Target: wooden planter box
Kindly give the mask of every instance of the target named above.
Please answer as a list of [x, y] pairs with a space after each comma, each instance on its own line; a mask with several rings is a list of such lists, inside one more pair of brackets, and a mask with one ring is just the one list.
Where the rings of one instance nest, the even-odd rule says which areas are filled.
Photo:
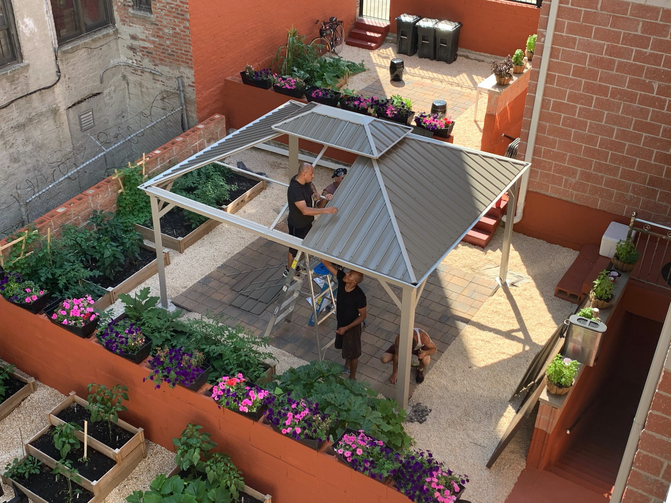
[[[146, 457], [146, 448], [144, 434], [144, 430], [133, 426], [120, 419], [115, 424], [121, 428], [135, 435], [124, 445], [121, 448], [113, 449], [100, 441], [88, 435], [88, 445], [92, 447], [99, 452], [116, 461], [117, 465], [121, 465], [122, 472], [127, 474], [135, 468], [142, 458]], [[71, 392], [69, 396], [53, 410], [48, 415], [48, 419], [51, 425], [56, 426], [65, 423], [56, 415], [75, 403], [83, 407], [89, 404], [87, 401], [76, 395], [76, 392]], [[84, 434], [79, 430], [74, 433], [83, 442]]]
[[[92, 481], [80, 474], [81, 481], [77, 484], [93, 493], [95, 497], [95, 501], [102, 500], [118, 485], [128, 476], [139, 462], [141, 457], [137, 456], [137, 462], [133, 464], [128, 462], [120, 463], [117, 460], [115, 465], [99, 479]], [[26, 453], [35, 457], [51, 468], [55, 468], [57, 461], [30, 444], [49, 431], [52, 425], [48, 425], [31, 438], [25, 445]], [[108, 448], [105, 452], [94, 447], [89, 439], [89, 449], [92, 448], [109, 458], [115, 460], [115, 456], [114, 451]]]
[[[187, 236], [176, 238], [162, 233], [162, 242], [163, 246], [177, 251], [182, 254], [189, 247], [213, 230], [220, 222], [210, 219], [192, 231]], [[234, 214], [266, 188], [266, 181], [256, 177], [252, 174], [243, 174], [235, 172], [236, 174], [258, 181], [256, 185], [227, 205], [220, 208], [228, 213]], [[147, 241], [154, 242], [154, 230], [135, 223], [135, 228]]]
[[[265, 495], [248, 486], [247, 487], [246, 483], [242, 491], [242, 492], [247, 494], [265, 503], [272, 503], [271, 495]], [[181, 467], [177, 466], [168, 474], [168, 478], [180, 473], [180, 468]]]
[[[8, 479], [3, 474], [2, 479], [4, 484], [13, 486], [15, 490], [17, 489], [23, 493], [27, 497], [31, 503], [51, 503], [26, 488], [20, 483], [13, 479]], [[101, 502], [105, 499], [100, 497], [94, 496], [85, 503], [97, 503]], [[76, 486], [81, 485], [73, 481], [73, 485]], [[24, 458], [28, 456], [24, 456], [23, 460]]]
[[26, 383], [20, 390], [6, 400], [0, 403], [0, 421], [8, 415], [26, 398], [33, 392], [35, 391], [35, 379], [31, 377], [24, 377], [14, 372], [10, 372], [9, 375], [14, 378], [23, 382]]
[[[134, 289], [159, 272], [157, 259], [155, 259], [118, 285], [112, 288], [110, 292], [111, 303], [115, 303], [120, 293], [129, 293]], [[164, 252], [163, 255], [164, 265], [167, 266], [170, 264], [170, 259], [169, 252]], [[154, 247], [142, 244], [141, 247], [155, 252], [156, 251]]]

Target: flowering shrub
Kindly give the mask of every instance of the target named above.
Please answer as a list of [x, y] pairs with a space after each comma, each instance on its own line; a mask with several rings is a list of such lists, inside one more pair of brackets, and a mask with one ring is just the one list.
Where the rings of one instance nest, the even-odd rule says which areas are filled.
[[156, 384], [157, 389], [163, 381], [167, 382], [171, 388], [178, 384], [188, 387], [192, 385], [201, 375], [205, 371], [202, 367], [204, 361], [204, 357], [202, 353], [198, 351], [191, 353], [186, 352], [183, 348], [161, 348], [157, 352], [149, 361], [149, 365], [152, 370], [148, 378]]
[[68, 299], [64, 300], [51, 315], [51, 320], [56, 323], [76, 327], [82, 327], [88, 323], [95, 320], [98, 316], [94, 311], [93, 307], [94, 301], [92, 297], [88, 296], [82, 298]]
[[280, 430], [283, 435], [287, 435], [297, 440], [310, 439], [322, 442], [328, 439], [328, 432], [334, 422], [333, 418], [319, 412], [317, 404], [305, 399], [295, 400], [289, 394], [280, 396], [268, 395], [265, 400], [267, 407], [267, 418], [271, 425]]
[[218, 384], [213, 387], [211, 396], [219, 405], [229, 409], [246, 413], [253, 413], [258, 411], [270, 393], [254, 385], [246, 385], [246, 380], [240, 372], [236, 377], [223, 376], [220, 380]]
[[301, 89], [305, 87], [304, 82], [300, 79], [293, 77], [289, 77], [275, 76], [274, 83], [277, 87], [281, 88], [294, 90], [295, 89]]
[[354, 433], [346, 432], [338, 442], [333, 447], [336, 452], [354, 469], [369, 476], [374, 479], [382, 481], [390, 476], [393, 477], [397, 472], [401, 461], [401, 457], [399, 453], [388, 447], [381, 441], [367, 435], [360, 429], [359, 431]]
[[275, 75], [270, 69], [266, 68], [259, 71], [254, 70], [254, 69], [251, 65], [247, 65], [244, 71], [247, 77], [253, 80], [258, 81], [262, 81], [273, 80]]
[[340, 93], [331, 89], [327, 88], [321, 88], [317, 87], [312, 89], [308, 91], [308, 95], [313, 98], [335, 99], [339, 97]]
[[360, 95], [355, 95], [351, 96], [346, 96], [341, 99], [341, 104], [348, 108], [361, 112], [366, 113], [371, 106], [372, 102], [372, 98], [367, 98]]
[[127, 354], [131, 355], [135, 354], [146, 344], [146, 340], [139, 326], [134, 325], [128, 318], [110, 322], [101, 333], [99, 332], [97, 336], [104, 347], [115, 354]]
[[434, 458], [430, 452], [420, 451], [404, 456], [394, 479], [397, 489], [416, 503], [453, 503], [469, 481], [468, 477], [455, 474], [450, 469], [446, 470], [442, 464]]
[[434, 131], [439, 130], [448, 129], [453, 122], [450, 117], [440, 118], [438, 114], [429, 114], [422, 112], [415, 119], [416, 125], [426, 129], [430, 131]]

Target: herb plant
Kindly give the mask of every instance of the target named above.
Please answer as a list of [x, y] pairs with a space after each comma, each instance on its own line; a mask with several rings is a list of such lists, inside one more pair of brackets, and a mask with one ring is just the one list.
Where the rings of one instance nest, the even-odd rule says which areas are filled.
[[621, 240], [617, 242], [615, 257], [622, 262], [626, 264], [633, 264], [637, 262], [640, 257], [640, 252], [636, 248], [636, 244], [632, 240], [628, 239], [623, 241]]
[[380, 481], [384, 481], [388, 477], [393, 477], [396, 473], [400, 464], [401, 457], [399, 453], [390, 448], [385, 446], [384, 442], [368, 436], [361, 429], [360, 431], [345, 433], [340, 440], [333, 445], [333, 449], [355, 470]]
[[30, 455], [20, 461], [18, 458], [14, 458], [12, 462], [7, 464], [5, 468], [4, 476], [14, 479], [21, 479], [19, 478], [28, 479], [32, 475], [38, 475], [41, 471], [42, 463], [36, 458]]
[[229, 456], [219, 453], [214, 453], [204, 466], [208, 482], [213, 485], [218, 484], [231, 493], [236, 502], [240, 493], [244, 487], [244, 480], [241, 472], [234, 464]]
[[513, 63], [511, 58], [508, 55], [505, 59], [498, 61], [491, 61], [491, 67], [492, 73], [497, 76], [504, 78], [508, 77], [512, 77], [512, 69]]
[[164, 381], [172, 388], [178, 384], [188, 387], [195, 383], [205, 370], [203, 353], [199, 351], [188, 352], [182, 348], [164, 348], [157, 349], [156, 353], [149, 361], [149, 366], [151, 370], [148, 379], [154, 382], [156, 389], [160, 388], [160, 386]]
[[73, 489], [72, 482], [81, 482], [81, 478], [77, 469], [73, 468], [70, 461], [61, 461], [54, 467], [52, 471], [56, 476], [56, 481], [63, 477], [66, 479], [68, 488], [65, 499], [67, 503], [73, 503], [78, 496], [83, 493], [79, 487]]
[[0, 403], [2, 403], [6, 397], [7, 390], [6, 387], [6, 382], [11, 378], [10, 373], [14, 371], [16, 367], [13, 365], [0, 363]]
[[399, 491], [407, 496], [412, 501], [418, 503], [433, 503], [437, 502], [448, 503], [453, 503], [469, 481], [468, 477], [464, 475], [459, 475], [446, 468], [428, 452], [420, 451], [406, 454], [402, 459], [394, 480]]
[[546, 375], [549, 381], [557, 386], [566, 388], [571, 386], [579, 368], [579, 362], [569, 358], [565, 358], [561, 355], [556, 355], [552, 362], [548, 366], [546, 370]]
[[89, 393], [87, 399], [88, 403], [86, 408], [90, 413], [90, 417], [92, 422], [107, 420], [110, 442], [112, 438], [112, 423], [118, 422], [118, 413], [128, 409], [122, 405], [124, 400], [128, 401], [129, 399], [127, 392], [129, 388], [120, 384], [116, 384], [111, 389], [101, 384], [92, 383], [87, 385]]
[[59, 451], [62, 461], [70, 452], [79, 448], [81, 444], [81, 442], [75, 434], [75, 431], [82, 429], [77, 424], [73, 423], [64, 423], [55, 427], [52, 436], [54, 445]]
[[602, 300], [607, 302], [612, 299], [615, 286], [609, 275], [609, 271], [603, 270], [597, 277], [594, 281], [592, 289], [593, 296], [597, 299]]
[[535, 50], [536, 43], [537, 39], [537, 34], [533, 34], [528, 36], [526, 43], [526, 49], [531, 52], [534, 52]]
[[584, 318], [591, 319], [599, 320], [599, 309], [590, 307], [585, 307], [578, 312], [577, 315]]
[[512, 60], [513, 65], [518, 66], [523, 65], [524, 63], [523, 59], [524, 57], [524, 53], [521, 49], [517, 49], [511, 58]]

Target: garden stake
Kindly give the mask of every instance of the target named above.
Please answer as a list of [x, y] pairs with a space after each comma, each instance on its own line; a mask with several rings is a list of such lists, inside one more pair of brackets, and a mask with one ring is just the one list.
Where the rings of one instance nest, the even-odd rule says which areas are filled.
[[87, 437], [88, 421], [85, 420], [84, 423], [84, 453], [83, 458], [86, 459], [87, 459], [87, 443], [88, 445]]

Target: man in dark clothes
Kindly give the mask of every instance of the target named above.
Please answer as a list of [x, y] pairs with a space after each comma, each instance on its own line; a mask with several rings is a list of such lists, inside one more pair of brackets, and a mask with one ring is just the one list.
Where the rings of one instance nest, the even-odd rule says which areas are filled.
[[[312, 181], [314, 177], [314, 170], [313, 166], [303, 161], [299, 166], [298, 173], [291, 180], [287, 192], [289, 214], [288, 219], [289, 234], [303, 240], [311, 228], [314, 220], [314, 216], [322, 214], [335, 214], [339, 210], [335, 207], [323, 208], [313, 208], [313, 188]], [[291, 267], [293, 260], [297, 253], [296, 249], [290, 248], [288, 254], [287, 272]]]
[[336, 315], [337, 323], [335, 348], [342, 347], [342, 356], [345, 360], [345, 366], [349, 371], [350, 380], [355, 380], [358, 362], [361, 352], [361, 345], [362, 323], [366, 318], [366, 296], [358, 285], [363, 279], [363, 274], [356, 271], [345, 273], [326, 260], [322, 260], [323, 265], [338, 279], [338, 287], [336, 299]]
[[334, 170], [332, 176], [333, 182], [324, 189], [322, 193], [322, 196], [317, 204], [317, 207], [321, 208], [326, 206], [327, 202], [331, 199], [328, 196], [332, 198], [336, 190], [342, 182], [347, 172], [347, 168], [338, 168]]

